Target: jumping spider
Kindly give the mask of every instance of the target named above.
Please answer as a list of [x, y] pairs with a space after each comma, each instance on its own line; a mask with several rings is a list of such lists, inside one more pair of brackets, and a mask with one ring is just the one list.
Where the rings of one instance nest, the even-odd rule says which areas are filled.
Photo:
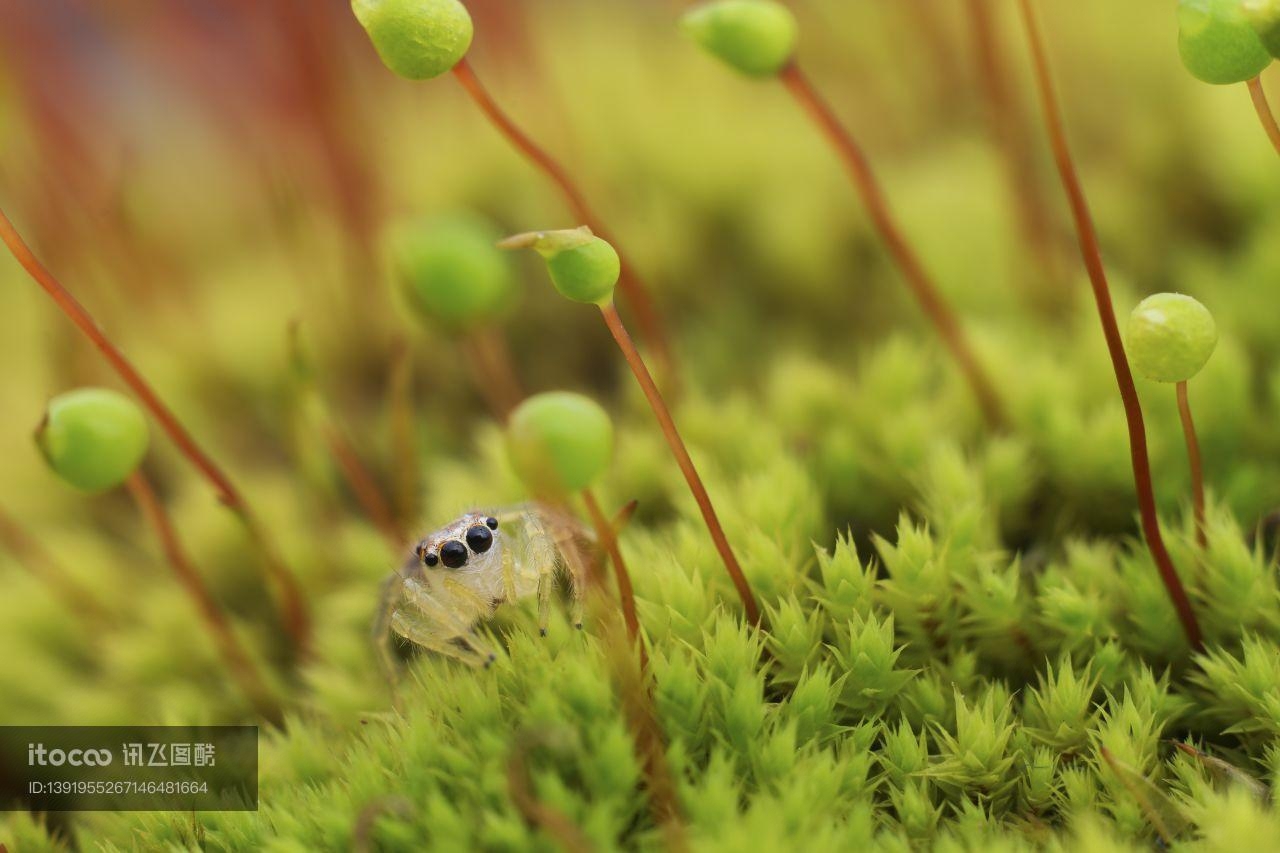
[[393, 674], [398, 672], [393, 654], [391, 631], [419, 646], [477, 666], [489, 666], [497, 655], [473, 630], [476, 624], [492, 615], [500, 605], [538, 594], [540, 633], [546, 634], [556, 570], [564, 568], [570, 580], [574, 624], [581, 627], [586, 571], [581, 544], [591, 538], [576, 520], [541, 506], [524, 505], [491, 514], [474, 510], [419, 540], [401, 569], [386, 579], [374, 631], [383, 665]]

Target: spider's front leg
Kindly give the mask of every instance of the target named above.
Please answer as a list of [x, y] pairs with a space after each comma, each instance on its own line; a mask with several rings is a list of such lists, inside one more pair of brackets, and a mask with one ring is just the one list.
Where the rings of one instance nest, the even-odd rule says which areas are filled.
[[[470, 644], [470, 638], [460, 634], [455, 634], [441, 623], [404, 609], [398, 609], [392, 614], [391, 625], [394, 631], [419, 646], [455, 659], [472, 666], [487, 667], [497, 658], [492, 652], [486, 654], [479, 651]], [[459, 645], [455, 640], [462, 639], [468, 645]]]
[[557, 570], [563, 563], [570, 577], [571, 607], [571, 618], [575, 628], [581, 629], [583, 625], [584, 597], [586, 586], [586, 568], [576, 543], [581, 533], [571, 516], [548, 513], [540, 518], [531, 513], [526, 519], [526, 561], [535, 567], [538, 575], [537, 590], [539, 602], [539, 626], [544, 637], [549, 621], [551, 601]]
[[[467, 596], [459, 596], [451, 602], [433, 594], [422, 581], [411, 578], [404, 580], [402, 586], [405, 597], [413, 608], [400, 608], [392, 616], [392, 628], [403, 636], [419, 645], [475, 665], [488, 666], [497, 658], [496, 653], [474, 633], [472, 626], [477, 619], [485, 615], [483, 602], [468, 591]], [[452, 585], [448, 588], [458, 595]], [[467, 610], [458, 609], [467, 604]], [[459, 640], [466, 645], [457, 645]]]
[[393, 616], [399, 604], [402, 592], [403, 578], [399, 573], [392, 573], [382, 582], [379, 598], [379, 608], [372, 626], [372, 636], [380, 667], [386, 680], [394, 688], [399, 682], [401, 675], [401, 667], [394, 653], [392, 627]]

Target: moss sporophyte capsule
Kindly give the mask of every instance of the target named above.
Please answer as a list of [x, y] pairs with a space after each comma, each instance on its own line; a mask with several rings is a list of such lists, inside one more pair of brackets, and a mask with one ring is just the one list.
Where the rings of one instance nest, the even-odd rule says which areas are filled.
[[1210, 312], [1194, 298], [1182, 294], [1162, 293], [1147, 297], [1131, 313], [1127, 331], [1128, 353], [1134, 369], [1140, 375], [1151, 380], [1168, 383], [1184, 382], [1199, 373], [1214, 351], [1218, 338], [1216, 325]]
[[714, 0], [689, 10], [681, 19], [681, 29], [705, 50], [741, 72], [751, 76], [766, 77], [776, 74], [790, 62], [795, 53], [798, 29], [794, 16], [787, 7], [772, 0]]
[[352, 0], [352, 11], [367, 33], [384, 64], [395, 73], [405, 78], [418, 80], [434, 78], [448, 72], [466, 55], [473, 37], [473, 25], [469, 13], [459, 0]]
[[507, 428], [507, 451], [513, 466], [525, 485], [536, 494], [564, 495], [581, 491], [591, 486], [608, 466], [613, 454], [613, 428], [611, 420], [603, 408], [585, 396], [569, 392], [549, 392], [530, 397], [511, 413]]
[[1243, 5], [1246, 15], [1268, 51], [1272, 57], [1280, 57], [1280, 0], [1243, 0]]
[[139, 465], [147, 450], [149, 439], [147, 424], [142, 411], [128, 398], [114, 391], [96, 388], [85, 388], [66, 393], [52, 399], [34, 437], [50, 468], [65, 481], [79, 489], [94, 492], [101, 491], [120, 485]]
[[463, 333], [492, 322], [509, 307], [517, 288], [509, 256], [494, 245], [501, 233], [481, 218], [467, 215], [451, 215], [404, 222], [392, 228], [386, 239], [386, 254], [392, 273], [414, 310], [453, 333]]
[[611, 303], [621, 270], [619, 255], [609, 243], [593, 234], [586, 226], [577, 229], [526, 233], [503, 240], [499, 245], [505, 249], [532, 248], [544, 258], [554, 286], [565, 298], [582, 303], [604, 305]]
[[1181, 0], [1178, 9], [1178, 43], [1181, 59], [1189, 72], [1203, 82], [1223, 85], [1243, 82], [1256, 77], [1272, 60], [1253, 22], [1259, 18], [1247, 13], [1243, 0]]

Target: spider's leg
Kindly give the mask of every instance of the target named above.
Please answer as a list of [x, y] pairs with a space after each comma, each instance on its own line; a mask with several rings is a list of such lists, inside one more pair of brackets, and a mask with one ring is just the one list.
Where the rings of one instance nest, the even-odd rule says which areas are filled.
[[552, 562], [544, 564], [539, 567], [539, 576], [537, 590], [539, 615], [538, 615], [540, 635], [546, 637], [550, 616], [550, 610], [556, 565]]
[[[537, 591], [539, 607], [539, 632], [545, 637], [550, 618], [550, 609], [556, 573], [561, 563], [554, 538], [536, 514], [530, 513], [524, 519], [524, 536], [523, 565], [534, 569], [537, 574]], [[580, 628], [582, 623], [581, 602], [576, 598], [572, 617], [576, 626]]]
[[[466, 608], [474, 614], [472, 621], [489, 615], [493, 609], [492, 603], [459, 582], [450, 578], [443, 579], [443, 585], [455, 602], [466, 602]], [[465, 634], [465, 640], [474, 648], [491, 659], [495, 659], [496, 655], [486, 642], [481, 639], [472, 628], [468, 628]], [[455, 616], [460, 615], [455, 608]], [[464, 621], [459, 617], [457, 622]]]
[[474, 666], [487, 666], [492, 662], [492, 658], [477, 651], [471, 647], [459, 645], [452, 641], [458, 637], [440, 629], [441, 624], [403, 610], [396, 610], [391, 617], [391, 627], [398, 634], [422, 647]]
[[432, 595], [423, 583], [413, 579], [405, 579], [403, 587], [406, 596], [427, 619], [445, 629], [436, 633], [448, 639], [460, 639], [467, 643], [469, 649], [486, 663], [496, 659], [496, 653], [477, 637], [472, 628], [476, 619], [486, 614], [489, 608], [480, 597], [454, 581], [448, 580], [450, 592], [456, 594], [457, 589], [464, 591], [468, 597], [459, 596], [470, 605], [480, 604], [482, 609], [476, 610], [474, 605], [469, 613]]
[[570, 580], [570, 590], [572, 599], [571, 610], [572, 617], [575, 628], [581, 629], [583, 625], [584, 602], [589, 580], [586, 558], [578, 547], [576, 541], [569, 540], [560, 544], [560, 552], [563, 556], [564, 562], [567, 567]]
[[511, 547], [503, 547], [501, 556], [504, 592], [506, 601], [513, 604], [517, 601], [518, 593], [516, 584], [514, 560]]
[[527, 516], [534, 511], [533, 505], [529, 503], [523, 503], [505, 507], [494, 511], [494, 516], [499, 522], [500, 527], [506, 525], [519, 521]]
[[401, 678], [401, 667], [394, 654], [391, 627], [392, 618], [399, 602], [403, 581], [402, 575], [393, 572], [381, 585], [378, 610], [372, 625], [372, 637], [380, 666], [387, 681], [394, 688]]

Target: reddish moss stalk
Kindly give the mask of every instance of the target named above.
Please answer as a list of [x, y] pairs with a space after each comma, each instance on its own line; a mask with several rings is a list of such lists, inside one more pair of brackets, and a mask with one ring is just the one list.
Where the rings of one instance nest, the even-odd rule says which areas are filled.
[[[650, 811], [655, 823], [662, 828], [667, 850], [678, 853], [689, 850], [681, 817], [677, 782], [666, 757], [665, 739], [655, 711], [653, 699], [643, 667], [637, 667], [631, 656], [618, 654], [622, 643], [610, 642], [608, 648], [615, 682], [621, 705], [633, 742], [636, 755], [641, 761], [646, 784]], [[618, 630], [616, 620], [611, 623], [614, 633]]]
[[750, 622], [757, 626], [762, 625], [762, 615], [750, 586], [727, 539], [709, 496], [675, 424], [663, 397], [625, 327], [613, 303], [600, 306], [604, 320], [647, 399], [693, 495], [717, 550], [734, 585]]
[[170, 566], [180, 584], [194, 602], [201, 617], [210, 631], [229, 670], [262, 717], [277, 724], [283, 721], [279, 704], [271, 695], [252, 661], [236, 639], [229, 620], [187, 555], [166, 512], [151, 486], [141, 471], [135, 471], [125, 483], [145, 518], [157, 536]]
[[640, 627], [631, 578], [623, 559], [614, 526], [604, 514], [592, 491], [585, 488], [581, 494], [601, 546], [612, 562], [628, 637], [632, 644], [638, 646], [641, 673], [647, 673], [648, 665], [648, 656], [640, 631]]
[[1280, 125], [1271, 110], [1262, 84], [1261, 77], [1255, 77], [1247, 82], [1248, 87], [1255, 110], [1266, 133], [1276, 151], [1280, 155]]
[[[453, 69], [453, 73], [472, 99], [499, 131], [558, 187], [577, 220], [589, 226], [594, 233], [614, 246], [622, 254], [619, 244], [588, 204], [584, 196], [562, 166], [518, 127], [496, 102], [464, 57]], [[652, 347], [664, 377], [669, 380], [674, 377], [674, 363], [667, 334], [647, 288], [630, 270], [634, 268], [623, 258], [619, 285], [628, 306], [635, 314], [646, 342]]]
[[69, 608], [81, 617], [101, 621], [109, 618], [108, 612], [91, 593], [76, 581], [50, 553], [15, 520], [0, 509], [0, 543], [13, 554], [14, 558], [34, 576], [48, 584], [64, 601]]
[[531, 826], [542, 830], [555, 839], [561, 849], [570, 853], [592, 853], [595, 847], [579, 826], [567, 815], [560, 810], [543, 802], [536, 794], [528, 766], [528, 754], [540, 739], [535, 733], [526, 732], [518, 735], [506, 768], [506, 776], [508, 795], [526, 822]]
[[1117, 778], [1138, 804], [1154, 830], [1165, 846], [1173, 846], [1174, 839], [1159, 811], [1155, 806], [1144, 786], [1154, 788], [1148, 780], [1136, 771], [1118, 761], [1105, 746], [1100, 748], [1101, 756]]
[[305, 600], [296, 579], [275, 550], [265, 531], [242, 496], [223, 472], [201, 448], [119, 349], [107, 337], [88, 312], [34, 255], [4, 212], [0, 209], [0, 238], [27, 272], [81, 332], [93, 343], [108, 363], [136, 395], [187, 459], [213, 487], [220, 501], [240, 519], [263, 559], [268, 577], [275, 587], [283, 610], [284, 625], [299, 656], [306, 656], [310, 642], [310, 619]]
[[[1054, 239], [1053, 220], [1040, 187], [1033, 151], [1021, 111], [1009, 90], [1007, 71], [992, 14], [994, 7], [989, 0], [967, 0], [967, 14], [978, 76], [984, 93], [990, 130], [1001, 153], [1009, 194], [1014, 203], [1018, 223], [1040, 266], [1039, 274], [1052, 273], [1055, 285], [1059, 279], [1060, 265]], [[1032, 292], [1032, 297], [1043, 306], [1049, 303], [1048, 294]]]
[[1192, 649], [1197, 651], [1203, 648], [1201, 632], [1191, 604], [1163, 540], [1156, 506], [1142, 410], [1116, 317], [1096, 232], [1068, 145], [1060, 108], [1055, 95], [1046, 52], [1029, 0], [1018, 0], [1033, 59], [1036, 83], [1055, 160], [1070, 206], [1084, 260], [1126, 415], [1135, 485], [1145, 540]]
[[1197, 543], [1202, 551], [1207, 549], [1208, 545], [1206, 521], [1206, 506], [1202, 459], [1195, 426], [1189, 402], [1187, 382], [1183, 381], [1176, 384], [1177, 400], [1188, 456], [1192, 484], [1193, 506]]
[[370, 520], [397, 553], [408, 540], [408, 536], [397, 520], [390, 504], [373, 474], [365, 464], [359, 454], [339, 428], [330, 424], [322, 428], [324, 439], [358, 503]]
[[860, 195], [872, 222], [914, 296], [969, 383], [989, 426], [1000, 429], [1008, 422], [992, 381], [980, 364], [951, 308], [944, 299], [894, 219], [865, 154], [796, 64], [792, 62], [779, 73], [779, 77], [792, 96], [809, 115], [839, 155]]
[[490, 329], [481, 329], [463, 339], [462, 344], [467, 362], [474, 375], [475, 384], [494, 417], [504, 423], [510, 413], [524, 399], [525, 395], [505, 343], [500, 334]]
[[394, 342], [391, 359], [388, 400], [390, 441], [395, 461], [393, 468], [395, 504], [398, 521], [402, 528], [416, 524], [419, 516], [421, 496], [419, 451], [413, 407], [413, 368], [410, 348], [402, 338]]

